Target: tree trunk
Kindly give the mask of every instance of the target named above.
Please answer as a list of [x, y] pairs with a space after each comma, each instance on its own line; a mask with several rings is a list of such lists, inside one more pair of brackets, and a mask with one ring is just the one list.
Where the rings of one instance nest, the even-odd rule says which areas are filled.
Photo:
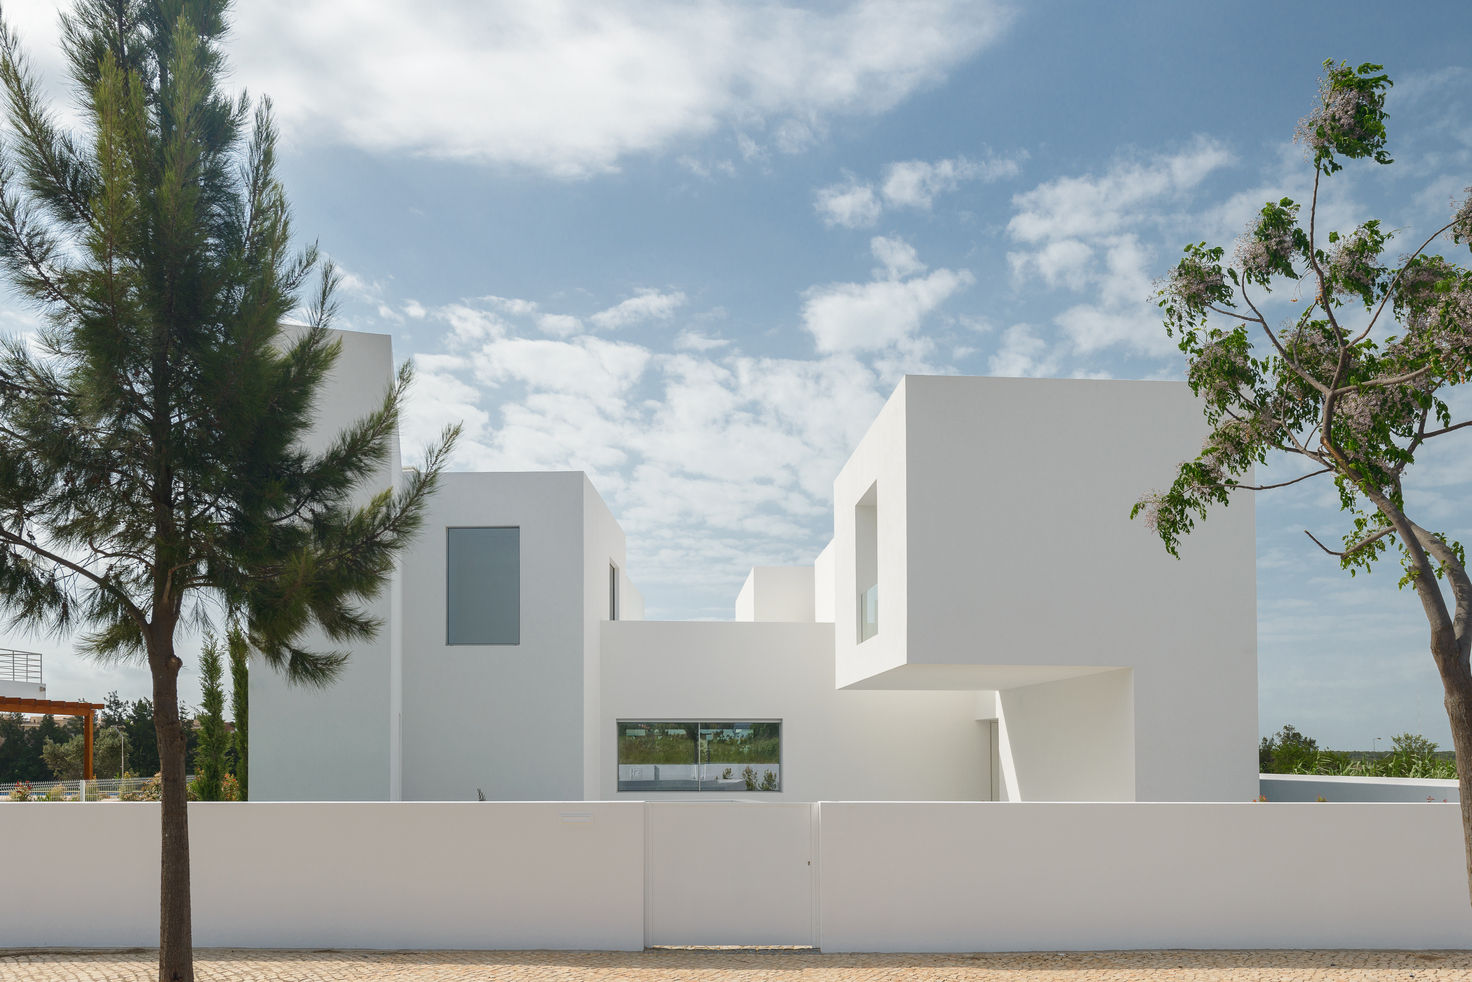
[[1453, 655], [1445, 661], [1439, 658], [1445, 694], [1445, 703], [1452, 735], [1459, 789], [1461, 814], [1468, 878], [1469, 902], [1472, 902], [1472, 676], [1465, 665]]
[[181, 661], [174, 655], [172, 632], [167, 637], [155, 637], [150, 652], [153, 681], [155, 721], [161, 771], [161, 857], [159, 975], [160, 982], [193, 982], [190, 871], [186, 772], [186, 742], [180, 718], [177, 684]]

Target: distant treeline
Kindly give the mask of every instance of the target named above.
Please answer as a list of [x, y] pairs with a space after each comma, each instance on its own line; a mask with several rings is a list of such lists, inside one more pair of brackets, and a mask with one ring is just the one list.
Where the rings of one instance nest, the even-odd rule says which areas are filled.
[[1316, 740], [1301, 733], [1291, 725], [1285, 725], [1276, 735], [1261, 739], [1259, 750], [1259, 771], [1264, 773], [1315, 775], [1447, 779], [1456, 779], [1455, 759], [1453, 752], [1439, 750], [1438, 745], [1421, 735], [1405, 733], [1392, 737], [1390, 748], [1385, 751], [1339, 751], [1320, 748]]
[[[0, 714], [0, 784], [80, 778], [84, 738], [81, 718], [41, 716], [37, 725], [25, 725], [38, 719], [17, 714]], [[150, 776], [160, 769], [152, 700], [144, 698], [130, 703], [121, 700], [115, 691], [108, 695], [104, 709], [97, 712], [93, 760], [97, 778], [118, 777], [124, 765], [128, 774]], [[187, 707], [181, 706], [188, 746], [188, 759], [192, 761], [198, 736]]]

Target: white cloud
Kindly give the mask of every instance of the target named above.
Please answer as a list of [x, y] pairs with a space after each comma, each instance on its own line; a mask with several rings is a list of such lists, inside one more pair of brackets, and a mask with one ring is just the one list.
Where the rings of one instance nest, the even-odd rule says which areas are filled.
[[649, 360], [648, 350], [636, 345], [590, 336], [584, 336], [570, 341], [516, 337], [497, 338], [481, 345], [470, 361], [475, 377], [481, 382], [497, 385], [512, 382], [531, 384], [550, 392], [577, 394], [600, 404], [612, 404], [639, 379]]
[[889, 279], [896, 279], [922, 272], [927, 268], [920, 260], [914, 247], [902, 239], [877, 236], [871, 239], [871, 251], [876, 259], [883, 264], [884, 272]]
[[539, 336], [538, 316], [506, 320], [497, 302], [484, 299], [430, 309], [426, 318], [447, 328], [444, 349], [415, 356], [422, 382], [412, 392], [405, 421], [406, 450], [412, 453], [447, 422], [464, 418], [468, 428], [453, 465], [478, 469], [586, 469], [630, 536], [630, 569], [657, 607], [661, 584], [679, 588], [681, 595], [712, 598], [706, 616], [724, 616], [746, 569], [757, 563], [808, 563], [825, 541], [833, 477], [903, 372], [926, 368], [887, 348], [885, 370], [847, 351], [806, 358], [748, 357], [723, 340], [686, 330], [661, 349], [592, 334], [557, 340]]
[[956, 190], [962, 181], [977, 180], [989, 182], [1017, 175], [1021, 168], [1018, 158], [989, 158], [981, 161], [959, 157], [928, 162], [916, 159], [889, 164], [882, 187], [882, 193], [888, 205], [918, 208], [928, 210], [938, 194]]
[[1054, 320], [1071, 340], [1076, 351], [1083, 354], [1090, 354], [1116, 345], [1147, 355], [1170, 356], [1175, 350], [1175, 345], [1163, 330], [1158, 312], [1155, 307], [1142, 303], [1131, 309], [1114, 309], [1097, 305], [1083, 304], [1072, 307], [1057, 315]]
[[827, 224], [855, 228], [873, 225], [886, 207], [905, 207], [929, 210], [938, 194], [956, 190], [963, 181], [979, 180], [990, 182], [1013, 176], [1020, 172], [1020, 161], [1025, 155], [1008, 158], [997, 157], [989, 153], [982, 161], [962, 156], [934, 161], [913, 160], [894, 162], [887, 166], [884, 178], [878, 187], [851, 177], [845, 181], [818, 189], [815, 193], [815, 208]]
[[[289, 139], [342, 143], [373, 152], [410, 153], [481, 164], [508, 165], [568, 176], [610, 170], [630, 155], [658, 152], [722, 130], [764, 128], [780, 153], [799, 152], [822, 135], [824, 118], [879, 114], [942, 78], [1005, 33], [1013, 14], [995, 0], [851, 0], [811, 8], [777, 0], [713, 0], [696, 4], [673, 0], [609, 0], [594, 5], [570, 0], [442, 0], [433, 4], [393, 3], [364, 7], [346, 20], [337, 0], [254, 0], [235, 6], [227, 52], [240, 86], [272, 97]], [[63, 0], [32, 0], [4, 7], [56, 94], [64, 94], [56, 17]]]
[[851, 228], [866, 227], [876, 223], [881, 213], [882, 207], [872, 187], [851, 182], [822, 188], [816, 193], [815, 208], [828, 225], [839, 225]]
[[812, 288], [806, 292], [803, 308], [804, 323], [820, 352], [876, 350], [911, 339], [924, 318], [957, 291], [971, 284], [974, 278], [967, 270], [938, 269], [926, 276], [916, 276], [909, 279], [887, 279], [864, 283], [837, 283]]
[[988, 374], [993, 376], [1012, 377], [1042, 377], [1052, 375], [1057, 369], [1057, 360], [1046, 342], [1034, 334], [1032, 328], [1023, 322], [1007, 328], [1002, 335], [1001, 344], [988, 361]]
[[534, 301], [518, 298], [510, 298], [491, 295], [482, 299], [504, 313], [516, 317], [524, 317], [532, 315], [538, 312], [540, 306]]
[[919, 88], [933, 84], [1001, 34], [1011, 18], [1002, 5], [974, 0], [859, 0], [812, 9], [777, 2], [617, 0], [591, 5], [564, 0], [526, 0], [510, 3], [451, 0], [431, 5], [379, 5], [347, 20], [334, 0], [257, 0], [237, 6], [231, 56], [243, 84], [274, 97], [288, 131], [383, 152], [408, 152], [471, 162], [524, 166], [569, 176], [614, 168], [627, 155], [659, 151], [680, 141], [757, 121], [768, 123], [779, 151], [795, 152], [813, 139], [814, 121], [833, 115], [865, 115], [887, 111]]
[[713, 350], [729, 346], [732, 342], [728, 339], [710, 337], [691, 330], [684, 330], [676, 337], [674, 343], [677, 350], [701, 352]]
[[1089, 269], [1093, 256], [1093, 249], [1082, 241], [1070, 238], [1052, 241], [1041, 249], [1033, 252], [1013, 252], [1008, 254], [1009, 265], [1015, 278], [1024, 279], [1031, 273], [1039, 274], [1050, 288], [1077, 282], [1079, 277]]
[[1115, 346], [1152, 357], [1170, 357], [1176, 349], [1161, 327], [1158, 312], [1152, 303], [1152, 274], [1158, 259], [1149, 242], [1187, 222], [1181, 217], [1191, 191], [1234, 159], [1224, 146], [1205, 138], [1198, 138], [1180, 152], [1117, 161], [1101, 174], [1058, 177], [1013, 196], [1014, 214], [1007, 226], [1008, 235], [1022, 247], [1008, 253], [1008, 264], [1018, 285], [1035, 276], [1051, 288], [1086, 297], [1052, 318], [1078, 354], [1092, 354]]
[[1024, 243], [1043, 243], [1065, 238], [1078, 239], [1112, 233], [1151, 218], [1191, 190], [1212, 173], [1232, 162], [1233, 156], [1223, 145], [1206, 138], [1198, 138], [1189, 148], [1176, 154], [1160, 155], [1144, 161], [1119, 161], [1102, 175], [1069, 176], [1049, 181], [1013, 197], [1016, 213], [1006, 226], [1011, 237]]
[[579, 333], [584, 329], [581, 321], [575, 316], [564, 314], [549, 314], [541, 315], [537, 320], [537, 325], [544, 334], [556, 337], [568, 337]]
[[610, 330], [649, 320], [666, 320], [672, 317], [675, 311], [687, 302], [685, 293], [677, 291], [667, 293], [645, 288], [616, 305], [594, 314], [588, 319], [597, 327]]

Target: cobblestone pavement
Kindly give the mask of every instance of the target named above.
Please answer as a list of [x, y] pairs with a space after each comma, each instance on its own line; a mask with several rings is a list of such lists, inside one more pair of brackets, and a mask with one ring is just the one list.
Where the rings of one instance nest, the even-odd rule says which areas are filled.
[[[989, 982], [1080, 982], [1098, 980], [1273, 982], [1280, 980], [1472, 980], [1472, 951], [1170, 951], [967, 954], [828, 954], [792, 949], [664, 949], [639, 952], [561, 952], [539, 951], [453, 952], [282, 951], [212, 949], [196, 951], [197, 979], [213, 982], [456, 982], [473, 979], [500, 982], [550, 982], [554, 980], [632, 980], [636, 982], [733, 982], [737, 980], [780, 980], [784, 982], [870, 982], [898, 980]], [[98, 951], [0, 949], [0, 978], [7, 982], [144, 982], [156, 977], [156, 952], [150, 949]]]

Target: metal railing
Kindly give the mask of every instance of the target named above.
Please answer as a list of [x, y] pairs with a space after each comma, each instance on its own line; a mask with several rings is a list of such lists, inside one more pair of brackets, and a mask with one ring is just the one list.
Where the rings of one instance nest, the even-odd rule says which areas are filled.
[[[19, 785], [26, 789], [26, 799], [33, 801], [99, 801], [118, 800], [125, 794], [143, 792], [152, 779], [134, 776], [122, 779], [110, 778], [87, 781], [75, 780], [39, 780], [32, 782], [0, 782], [0, 806], [12, 802], [11, 791]], [[186, 776], [186, 782], [191, 782], [195, 779], [193, 774]]]
[[43, 684], [42, 663], [42, 654], [38, 653], [11, 649], [0, 649], [0, 682], [12, 682], [38, 684]]

